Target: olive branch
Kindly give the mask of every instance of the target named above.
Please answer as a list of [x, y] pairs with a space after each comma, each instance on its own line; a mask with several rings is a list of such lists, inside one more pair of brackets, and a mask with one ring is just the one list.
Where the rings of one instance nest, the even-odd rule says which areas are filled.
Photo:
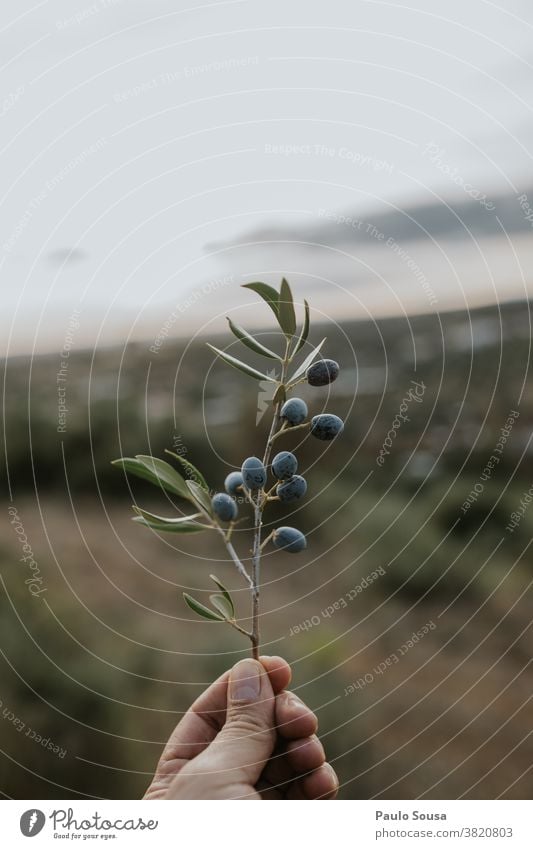
[[[252, 605], [251, 630], [242, 627], [237, 620], [234, 602], [227, 588], [215, 575], [209, 575], [219, 591], [210, 595], [211, 609], [184, 592], [183, 597], [190, 608], [203, 619], [227, 623], [250, 640], [253, 658], [258, 658], [260, 642], [260, 572], [262, 552], [268, 543], [293, 554], [305, 550], [307, 543], [304, 534], [295, 528], [283, 526], [275, 529], [262, 541], [263, 512], [270, 501], [292, 502], [304, 496], [307, 488], [306, 480], [297, 473], [297, 459], [291, 452], [281, 451], [270, 461], [275, 442], [286, 433], [301, 429], [321, 440], [330, 441], [342, 432], [344, 424], [338, 416], [324, 412], [308, 420], [308, 406], [302, 399], [288, 396], [295, 386], [304, 381], [313, 386], [325, 386], [334, 381], [339, 373], [338, 364], [332, 360], [318, 358], [326, 339], [314, 347], [290, 376], [290, 366], [307, 343], [310, 329], [310, 310], [308, 302], [304, 300], [304, 318], [298, 335], [294, 300], [288, 282], [283, 278], [279, 291], [266, 283], [256, 282], [243, 285], [263, 298], [273, 312], [284, 338], [283, 353], [279, 354], [263, 345], [243, 328], [228, 318], [229, 329], [241, 343], [260, 356], [277, 361], [282, 366], [279, 379], [256, 369], [208, 343], [208, 347], [224, 362], [255, 379], [275, 383], [272, 399], [273, 415], [262, 458], [250, 457], [244, 460], [240, 471], [231, 472], [225, 479], [225, 490], [211, 497], [209, 487], [202, 473], [188, 460], [172, 451], [164, 449], [181, 467], [180, 471], [164, 460], [148, 455], [119, 458], [111, 462], [128, 474], [135, 475], [192, 504], [197, 512], [168, 518], [151, 513], [135, 505], [133, 521], [158, 532], [190, 534], [211, 530], [217, 532], [239, 574], [250, 587]], [[250, 574], [235, 549], [232, 538], [238, 515], [236, 498], [240, 493], [253, 509], [253, 539]], [[274, 475], [275, 483], [267, 489], [268, 470]]]

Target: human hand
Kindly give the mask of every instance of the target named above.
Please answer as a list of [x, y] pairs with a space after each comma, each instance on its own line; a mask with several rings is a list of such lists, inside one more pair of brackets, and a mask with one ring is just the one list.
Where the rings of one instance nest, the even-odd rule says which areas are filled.
[[333, 799], [337, 794], [338, 780], [332, 767], [326, 763], [322, 745], [316, 736], [317, 718], [299, 698], [285, 690], [291, 679], [290, 666], [280, 657], [262, 657], [260, 662], [250, 659], [242, 660], [218, 679], [195, 701], [174, 730], [163, 752], [153, 779], [145, 795], [144, 799]]

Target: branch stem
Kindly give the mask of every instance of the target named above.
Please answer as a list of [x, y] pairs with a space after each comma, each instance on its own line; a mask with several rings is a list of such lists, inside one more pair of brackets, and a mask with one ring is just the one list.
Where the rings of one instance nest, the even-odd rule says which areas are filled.
[[281, 428], [278, 432], [274, 433], [271, 439], [271, 444], [280, 436], [285, 433], [291, 433], [298, 430], [302, 429], [306, 429], [310, 428], [311, 424], [310, 422], [306, 422], [298, 425], [291, 426], [287, 429]]
[[243, 628], [234, 620], [232, 620], [228, 619], [227, 622], [236, 630], [247, 637], [251, 640], [253, 635], [252, 634], [252, 633]]
[[[259, 659], [260, 632], [259, 623], [260, 609], [259, 605], [260, 587], [260, 565], [262, 549], [261, 539], [262, 521], [262, 515], [266, 500], [263, 493], [257, 493], [257, 499], [254, 503], [254, 526], [252, 564], [252, 655], [255, 659]], [[269, 463], [276, 432], [280, 424], [280, 411], [282, 403], [279, 399], [275, 404], [273, 418], [266, 444], [263, 459], [263, 465], [267, 468]], [[290, 339], [287, 339], [285, 353], [282, 363], [282, 369], [279, 383], [283, 385], [286, 380], [288, 368], [290, 361]]]
[[262, 515], [262, 509], [260, 505], [260, 493], [258, 493], [254, 511], [254, 536], [252, 560], [252, 634], [251, 638], [252, 644], [252, 655], [254, 659], [259, 660], [259, 643], [260, 639], [259, 626], [259, 597], [260, 575], [261, 539]]
[[246, 581], [252, 590], [254, 585], [251, 577], [246, 570], [238, 556], [233, 544], [231, 543], [223, 529], [218, 524], [214, 524], [215, 529], [219, 531], [224, 541], [225, 546], [239, 573]]
[[274, 532], [271, 532], [263, 541], [260, 547], [261, 552], [264, 548], [266, 546], [273, 536]]
[[288, 383], [286, 387], [287, 391], [291, 390], [300, 383], [307, 382], [307, 379], [306, 374], [295, 381]]

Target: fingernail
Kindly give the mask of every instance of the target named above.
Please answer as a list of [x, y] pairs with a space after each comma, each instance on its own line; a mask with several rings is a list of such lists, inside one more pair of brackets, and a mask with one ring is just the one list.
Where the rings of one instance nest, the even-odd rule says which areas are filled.
[[258, 699], [261, 688], [261, 674], [259, 664], [252, 660], [247, 659], [238, 662], [231, 671], [229, 683], [230, 695], [231, 700], [252, 702]]

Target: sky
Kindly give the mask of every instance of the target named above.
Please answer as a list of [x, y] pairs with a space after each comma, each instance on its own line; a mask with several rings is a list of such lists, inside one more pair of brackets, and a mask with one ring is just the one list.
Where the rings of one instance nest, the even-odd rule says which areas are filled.
[[[219, 328], [227, 311], [255, 325], [261, 318], [237, 284], [255, 279], [276, 282], [288, 275], [299, 301], [311, 292], [317, 316], [340, 318], [447, 309], [530, 295], [531, 234], [502, 232], [495, 237], [435, 238], [424, 232], [424, 209], [468, 202], [480, 217], [498, 214], [499, 199], [510, 199], [533, 227], [533, 9], [529, 0], [381, 2], [366, 0], [321, 3], [242, 0], [209, 3], [167, 0], [46, 0], [36, 3], [22, 0], [4, 12], [0, 32], [0, 157], [2, 181], [0, 208], [1, 354], [59, 352], [64, 348], [121, 344], [130, 339], [154, 339], [164, 332], [183, 336]], [[390, 244], [390, 233], [370, 229], [389, 212], [412, 218], [419, 232]], [[352, 238], [359, 228], [367, 237], [364, 246]]]

